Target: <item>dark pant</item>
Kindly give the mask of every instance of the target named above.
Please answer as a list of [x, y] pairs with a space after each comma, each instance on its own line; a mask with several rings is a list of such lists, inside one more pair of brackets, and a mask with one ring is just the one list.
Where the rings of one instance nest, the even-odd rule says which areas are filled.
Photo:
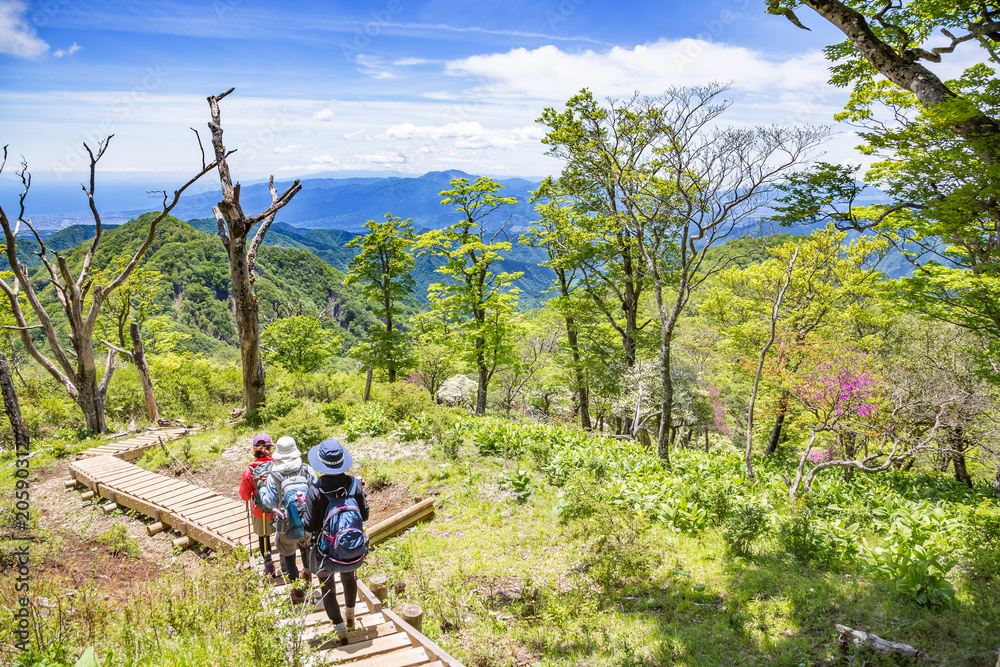
[[[296, 553], [286, 556], [280, 556], [280, 561], [283, 569], [288, 576], [288, 580], [294, 580], [299, 578], [299, 571], [296, 560]], [[302, 547], [298, 550], [301, 555], [304, 570], [308, 569], [309, 559], [309, 551], [308, 547]]]
[[[321, 574], [321, 589], [324, 607], [328, 617], [335, 625], [344, 622], [335, 593], [335, 574]], [[357, 597], [357, 585], [354, 571], [340, 574], [344, 594], [345, 606], [354, 608]]]
[[270, 537], [258, 536], [258, 543], [261, 554], [265, 561], [271, 561], [271, 544]]

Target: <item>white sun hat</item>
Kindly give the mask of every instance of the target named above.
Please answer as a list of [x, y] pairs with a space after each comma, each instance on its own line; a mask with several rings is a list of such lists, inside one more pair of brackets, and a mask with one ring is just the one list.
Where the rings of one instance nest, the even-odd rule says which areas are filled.
[[273, 469], [277, 472], [284, 474], [285, 473], [297, 471], [302, 465], [302, 458], [295, 441], [291, 436], [284, 436], [278, 439], [273, 455], [274, 463]]

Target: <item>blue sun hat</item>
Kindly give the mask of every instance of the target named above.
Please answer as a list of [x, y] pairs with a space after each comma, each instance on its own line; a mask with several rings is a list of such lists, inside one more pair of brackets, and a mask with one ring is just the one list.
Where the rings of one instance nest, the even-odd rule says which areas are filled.
[[337, 474], [344, 473], [352, 467], [353, 459], [351, 455], [338, 440], [331, 438], [323, 441], [309, 450], [308, 457], [309, 464], [315, 472], [322, 474]]

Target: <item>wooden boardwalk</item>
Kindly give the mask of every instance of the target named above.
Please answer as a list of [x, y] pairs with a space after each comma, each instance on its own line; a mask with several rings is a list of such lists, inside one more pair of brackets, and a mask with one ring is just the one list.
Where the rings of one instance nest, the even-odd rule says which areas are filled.
[[[239, 545], [255, 549], [257, 540], [250, 532], [245, 503], [193, 484], [147, 471], [110, 454], [85, 457], [70, 464], [70, 472], [75, 483], [88, 487], [87, 497], [102, 497], [110, 501], [102, 507], [107, 513], [121, 506], [155, 519], [149, 530], [151, 535], [169, 526], [182, 534], [173, 544], [184, 547], [196, 541], [224, 553]], [[264, 584], [270, 586], [267, 597], [276, 617], [303, 623], [302, 640], [318, 650], [310, 657], [310, 666], [347, 664], [351, 667], [463, 667], [457, 661], [391, 610], [383, 608], [378, 598], [359, 580], [356, 607], [356, 626], [341, 644], [324, 610], [317, 577], [312, 577], [312, 585], [304, 605], [294, 606], [290, 599], [290, 585], [281, 577], [265, 577], [261, 559], [251, 557], [251, 565], [260, 575]], [[369, 529], [372, 542], [381, 541], [431, 515], [434, 510], [433, 499], [427, 499]], [[338, 579], [336, 590], [341, 609], [344, 603]]]
[[111, 501], [105, 508], [108, 513], [119, 506], [134, 510], [156, 521], [151, 528], [150, 535], [168, 527], [181, 533], [181, 537], [174, 541], [177, 546], [187, 546], [193, 542], [198, 542], [218, 551], [227, 551], [239, 545], [250, 546], [252, 542], [245, 503], [230, 497], [223, 496], [212, 490], [177, 479], [172, 479], [143, 469], [110, 455], [81, 459], [70, 464], [70, 472], [77, 483], [88, 487], [93, 494]]
[[189, 434], [191, 430], [184, 428], [174, 428], [155, 431], [150, 431], [138, 436], [98, 446], [84, 451], [77, 454], [77, 460], [110, 455], [125, 460], [131, 460], [137, 458], [148, 449], [159, 444], [179, 439]]

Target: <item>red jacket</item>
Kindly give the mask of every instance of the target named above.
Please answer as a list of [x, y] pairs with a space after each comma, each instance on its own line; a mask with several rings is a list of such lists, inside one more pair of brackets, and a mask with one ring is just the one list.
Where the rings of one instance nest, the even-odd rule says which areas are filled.
[[273, 462], [273, 458], [269, 456], [265, 457], [259, 458], [249, 464], [243, 473], [239, 490], [239, 497], [246, 502], [250, 502], [254, 516], [264, 519], [271, 519], [274, 515], [271, 513], [265, 514], [256, 504], [255, 502], [251, 502], [256, 490], [253, 482], [253, 470], [258, 464], [266, 462]]

